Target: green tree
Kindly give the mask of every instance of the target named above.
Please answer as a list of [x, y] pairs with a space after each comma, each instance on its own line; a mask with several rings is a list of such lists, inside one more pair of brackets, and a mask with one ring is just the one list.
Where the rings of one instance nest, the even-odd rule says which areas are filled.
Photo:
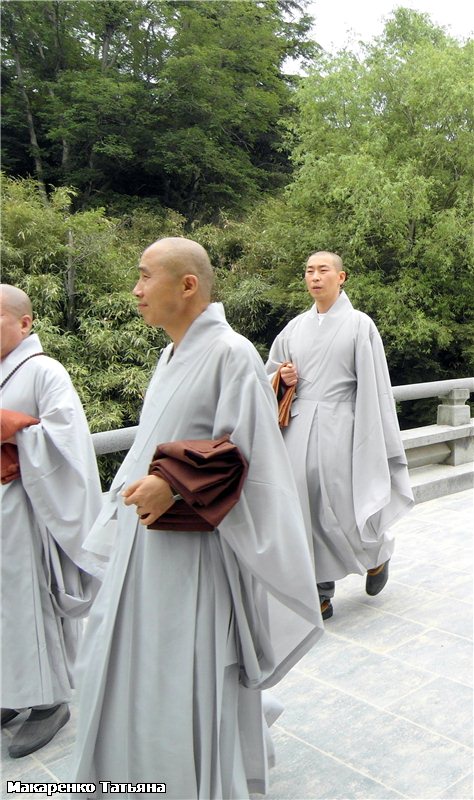
[[[24, 288], [32, 300], [35, 316], [34, 331], [39, 333], [45, 352], [61, 361], [70, 374], [81, 398], [92, 432], [136, 425], [145, 390], [161, 348], [168, 342], [163, 332], [147, 327], [138, 315], [131, 291], [136, 280], [138, 259], [144, 245], [142, 234], [146, 232], [149, 241], [162, 235], [180, 235], [184, 221], [173, 212], [151, 218], [136, 211], [120, 221], [106, 218], [102, 209], [71, 213], [72, 191], [64, 188], [54, 189], [45, 205], [38, 183], [31, 180], [15, 180], [4, 178], [2, 197], [2, 281]], [[106, 465], [104, 475], [110, 476], [110, 465]], [[149, 236], [152, 227], [155, 235]]]
[[363, 59], [345, 51], [335, 56], [319, 55], [309, 76], [303, 80], [297, 95], [299, 114], [293, 119], [289, 134], [293, 140], [294, 177], [282, 198], [263, 203], [246, 225], [254, 229], [255, 245], [248, 239], [237, 262], [237, 268], [266, 275], [268, 284], [274, 284], [282, 302], [286, 296], [286, 318], [307, 302], [300, 276], [307, 254], [319, 249], [333, 249], [342, 255], [350, 273], [348, 291], [357, 306], [375, 318], [384, 339], [395, 384], [472, 374], [474, 329], [473, 322], [472, 157], [473, 136], [471, 90], [473, 41], [464, 45], [452, 39], [421, 14], [403, 9], [395, 13], [381, 38], [367, 47]]
[[[34, 174], [41, 184], [70, 185], [77, 187], [76, 207], [116, 204], [124, 195], [152, 198], [157, 206], [173, 207], [190, 221], [217, 218], [220, 209], [245, 210], [261, 191], [272, 190], [286, 182], [289, 166], [279, 121], [292, 105], [292, 91], [282, 68], [286, 57], [309, 51], [306, 36], [310, 22], [296, 3], [279, 1], [189, 2], [142, 0], [75, 0], [65, 3], [54, 0], [33, 0], [27, 4], [11, 0], [2, 6], [4, 57], [4, 169], [14, 175]], [[290, 22], [290, 12], [298, 16]]]

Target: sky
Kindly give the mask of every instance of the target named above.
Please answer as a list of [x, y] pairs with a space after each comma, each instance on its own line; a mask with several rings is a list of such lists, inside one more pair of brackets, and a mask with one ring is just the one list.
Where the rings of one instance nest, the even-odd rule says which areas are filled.
[[367, 42], [383, 33], [384, 21], [394, 9], [400, 6], [411, 8], [429, 15], [433, 23], [446, 28], [448, 33], [460, 40], [474, 37], [474, 4], [467, 0], [313, 0], [308, 4], [307, 11], [315, 20], [313, 31], [314, 39], [327, 51], [334, 52], [348, 44], [355, 44], [348, 49], [357, 49], [356, 43], [360, 39]]

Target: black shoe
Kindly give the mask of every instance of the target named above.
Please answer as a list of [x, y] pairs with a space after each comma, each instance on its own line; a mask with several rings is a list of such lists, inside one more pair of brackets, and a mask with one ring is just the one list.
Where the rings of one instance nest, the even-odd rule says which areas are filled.
[[14, 709], [2, 708], [1, 711], [1, 727], [7, 724], [19, 715], [19, 712]]
[[327, 620], [333, 616], [333, 607], [331, 601], [327, 599], [321, 602], [321, 612], [323, 620]]
[[374, 596], [381, 592], [388, 580], [389, 572], [389, 559], [385, 563], [373, 569], [368, 570], [366, 580], [366, 591], [369, 596]]
[[19, 758], [27, 755], [41, 748], [48, 743], [67, 722], [70, 717], [70, 713], [68, 705], [64, 703], [49, 709], [38, 710], [32, 709], [28, 718], [23, 724], [13, 738], [9, 748], [9, 755], [13, 758]]

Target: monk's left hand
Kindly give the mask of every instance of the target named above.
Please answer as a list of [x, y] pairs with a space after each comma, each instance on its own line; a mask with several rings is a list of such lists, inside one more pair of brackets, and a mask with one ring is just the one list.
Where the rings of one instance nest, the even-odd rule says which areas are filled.
[[148, 525], [152, 523], [168, 510], [173, 504], [173, 496], [172, 491], [168, 483], [160, 477], [155, 475], [149, 475], [138, 480], [126, 487], [122, 493], [125, 505], [136, 505], [137, 514], [139, 515], [141, 524]]

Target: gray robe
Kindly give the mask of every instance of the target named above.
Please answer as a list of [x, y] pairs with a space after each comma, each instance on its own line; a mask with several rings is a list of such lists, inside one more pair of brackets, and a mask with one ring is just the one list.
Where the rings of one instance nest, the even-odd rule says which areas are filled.
[[289, 426], [284, 431], [284, 438], [293, 468], [307, 527], [313, 542], [317, 582], [335, 581], [350, 573], [361, 573], [382, 563], [392, 555], [394, 543], [388, 528], [413, 506], [413, 498], [382, 341], [374, 323], [367, 315], [354, 309], [343, 291], [319, 326], [315, 306], [289, 322], [272, 344], [266, 371], [272, 375], [283, 361], [291, 361], [297, 368], [299, 378]]
[[[108, 780], [118, 782], [165, 782], [169, 798], [245, 798], [249, 789], [265, 792], [267, 779], [267, 747], [263, 729], [260, 689], [275, 684], [320, 636], [322, 627], [312, 565], [294, 479], [276, 421], [276, 403], [259, 356], [251, 344], [229, 327], [218, 305], [212, 304], [194, 321], [171, 359], [171, 345], [164, 350], [147, 392], [135, 440], [114, 481], [105, 506], [86, 545], [100, 550], [102, 533], [113, 551], [112, 562], [90, 617], [77, 667], [81, 686], [77, 742], [70, 779], [83, 782]], [[217, 438], [227, 433], [249, 462], [249, 471], [240, 499], [215, 532], [176, 532], [149, 530], [139, 525], [135, 507], [124, 507], [119, 491], [147, 473], [157, 443], [182, 439]]]
[[[82, 549], [82, 543], [101, 507], [101, 489], [91, 437], [82, 407], [68, 374], [61, 364], [45, 355], [28, 360], [7, 382], [1, 392], [2, 407], [25, 413], [40, 419], [40, 423], [16, 433], [22, 478], [1, 486], [2, 510], [1, 608], [2, 674], [1, 707], [19, 708], [63, 702], [71, 699], [72, 669], [80, 629], [79, 618], [87, 614], [98, 585], [97, 579], [103, 572], [101, 561]], [[43, 351], [38, 337], [32, 333], [0, 363], [0, 381], [8, 376], [17, 364], [33, 353]]]

